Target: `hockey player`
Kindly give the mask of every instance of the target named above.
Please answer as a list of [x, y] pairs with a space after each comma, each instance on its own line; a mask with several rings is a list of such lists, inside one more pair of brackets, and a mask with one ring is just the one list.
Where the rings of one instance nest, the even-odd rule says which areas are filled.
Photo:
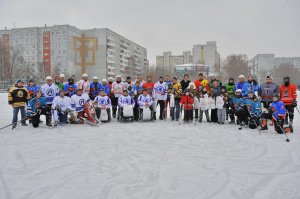
[[27, 126], [26, 121], [26, 114], [25, 107], [27, 100], [31, 99], [30, 98], [30, 95], [28, 91], [24, 86], [24, 84], [22, 80], [18, 80], [15, 86], [14, 86], [9, 89], [8, 96], [8, 102], [13, 108], [13, 112], [12, 129], [14, 129], [16, 127], [18, 119], [18, 113], [20, 110], [21, 114], [22, 122], [22, 126]]
[[65, 92], [62, 90], [60, 90], [59, 95], [54, 98], [52, 104], [53, 115], [54, 121], [54, 126], [56, 126], [59, 124], [63, 125], [67, 124], [68, 120], [67, 122], [68, 117], [67, 116], [71, 109], [71, 99], [67, 96], [65, 96]]
[[128, 76], [126, 79], [126, 80], [125, 84], [124, 82], [125, 90], [127, 90], [129, 95], [133, 94], [132, 93], [132, 89], [134, 84], [133, 85], [131, 77]]
[[[221, 91], [220, 84], [218, 81], [214, 80], [213, 83], [213, 87], [211, 87], [211, 96], [216, 102], [216, 98], [221, 95]], [[211, 122], [216, 123], [218, 122], [218, 119], [217, 108], [213, 109], [211, 109]]]
[[269, 110], [269, 105], [270, 105], [272, 101], [272, 97], [274, 93], [279, 93], [279, 88], [277, 84], [275, 83], [273, 83], [273, 79], [271, 75], [272, 74], [267, 74], [266, 79], [266, 83], [261, 84], [261, 85], [260, 89], [258, 93], [261, 99], [262, 104], [262, 108], [263, 112], [261, 116], [262, 120], [262, 126], [261, 130], [267, 130], [267, 121], [268, 119], [272, 119], [272, 115], [270, 111]]
[[180, 113], [180, 102], [182, 95], [182, 89], [181, 84], [177, 81], [177, 77], [173, 77], [173, 83], [171, 91], [172, 89], [172, 95], [174, 95], [174, 101], [171, 97], [170, 104], [171, 109], [170, 111], [171, 115], [171, 119], [173, 122], [175, 118], [177, 122], [178, 121]]
[[120, 109], [119, 113], [121, 114], [118, 116], [123, 117], [123, 110], [125, 106], [132, 106], [133, 109], [135, 105], [135, 102], [132, 96], [128, 95], [128, 91], [126, 90], [123, 91], [123, 95], [121, 95], [118, 99], [118, 105]]
[[270, 108], [272, 113], [272, 117], [274, 124], [275, 131], [280, 134], [285, 133], [284, 131], [290, 132], [294, 131], [288, 126], [284, 127], [284, 123], [286, 115], [286, 109], [284, 104], [281, 100], [280, 102], [280, 94], [278, 93], [274, 93], [273, 96], [273, 101], [270, 105]]
[[115, 81], [112, 85], [111, 93], [112, 95], [111, 100], [112, 104], [113, 118], [116, 118], [116, 114], [117, 110], [118, 102], [119, 97], [122, 95], [124, 90], [125, 90], [125, 86], [123, 82], [122, 84], [121, 77], [119, 74], [116, 79], [116, 83]]
[[246, 109], [245, 111], [245, 106], [244, 99], [242, 97], [242, 91], [241, 89], [237, 89], [235, 92], [235, 98], [234, 96], [231, 100], [232, 105], [233, 104], [236, 116], [237, 116], [237, 123], [241, 126], [242, 126], [246, 123], [248, 114], [247, 111]]
[[27, 86], [27, 89], [29, 93], [30, 97], [30, 99], [34, 97], [34, 95], [38, 92], [39, 88], [40, 87], [36, 85], [33, 79], [30, 79]]
[[[147, 76], [147, 82], [144, 82], [143, 84], [143, 88], [146, 88], [148, 91], [148, 93], [151, 97], [152, 95], [153, 89], [155, 84], [152, 80], [152, 77], [151, 76]], [[156, 113], [157, 102], [156, 99], [153, 99], [153, 101], [154, 101], [152, 105], [153, 111], [154, 112]], [[154, 114], [153, 117], [154, 120], [156, 120], [156, 114]]]
[[296, 93], [297, 88], [295, 85], [290, 83], [290, 77], [286, 76], [288, 77], [284, 77], [283, 82], [283, 83], [280, 87], [280, 99], [285, 105], [285, 107], [287, 111], [286, 122], [284, 123], [290, 123], [291, 125], [293, 124], [294, 114], [294, 108], [297, 107], [297, 91]]
[[185, 90], [184, 95], [184, 97], [183, 95], [180, 101], [180, 105], [183, 106], [184, 114], [184, 122], [189, 122], [193, 120], [193, 108], [194, 100], [192, 96], [190, 94], [188, 90]]
[[252, 90], [249, 90], [248, 93], [248, 97], [245, 101], [245, 104], [247, 108], [249, 119], [249, 128], [252, 129], [258, 128], [261, 124], [260, 118], [261, 114], [261, 103], [260, 101]]
[[[59, 95], [59, 89], [56, 85], [52, 83], [52, 80], [51, 76], [47, 76], [46, 78], [46, 82], [42, 87], [41, 85], [41, 90], [42, 96], [46, 98], [47, 102], [47, 110], [50, 110], [51, 112], [51, 108], [52, 102], [54, 98], [55, 97]], [[52, 121], [51, 117], [46, 121], [46, 125], [51, 127], [52, 125], [51, 123]]]
[[171, 88], [173, 83], [170, 79], [170, 77], [171, 76], [167, 75], [165, 77], [165, 82], [167, 89], [167, 97], [166, 104], [166, 108], [168, 108], [169, 103], [170, 105], [171, 91], [172, 91]]
[[36, 128], [39, 126], [40, 122], [40, 117], [41, 115], [45, 115], [46, 119], [46, 125], [50, 127], [52, 126], [51, 123], [51, 109], [48, 105], [47, 107], [47, 101], [46, 97], [42, 97], [42, 94], [39, 90], [29, 102], [29, 106], [31, 107], [32, 111], [31, 113], [28, 113], [30, 118], [31, 118], [31, 122], [33, 127]]
[[65, 75], [64, 74], [60, 74], [59, 78], [60, 76], [60, 82], [63, 84], [67, 83], [65, 81]]
[[133, 87], [131, 94], [133, 97], [135, 101], [134, 114], [134, 118], [137, 122], [139, 118], [139, 112], [138, 105], [137, 101], [139, 96], [143, 93], [143, 88], [144, 87], [140, 86], [140, 81], [137, 80], [135, 83], [135, 85]]
[[114, 81], [115, 80], [111, 77], [109, 77], [108, 80], [108, 85], [110, 88], [111, 89], [112, 89], [112, 85]]
[[108, 116], [108, 122], [112, 121], [111, 120], [111, 114], [110, 110], [111, 106], [111, 102], [110, 98], [106, 95], [105, 90], [102, 88], [100, 91], [99, 95], [94, 99], [94, 101], [96, 104], [96, 109], [95, 107], [97, 118], [100, 119], [101, 112], [106, 111]]
[[153, 101], [152, 97], [148, 94], [148, 90], [144, 88], [141, 95], [139, 95], [137, 102], [140, 109], [140, 116], [142, 116], [143, 112], [143, 110], [149, 108], [152, 112], [152, 107]]
[[69, 78], [68, 81], [69, 82], [64, 85], [65, 96], [72, 97], [70, 96], [74, 95], [77, 88], [76, 84], [74, 84], [74, 82], [73, 78]]
[[106, 79], [102, 79], [102, 88], [107, 96], [109, 96], [111, 91], [111, 89], [109, 85], [107, 84], [107, 80]]
[[[77, 88], [76, 94], [71, 97], [71, 113], [72, 123], [77, 123], [76, 118], [78, 118], [80, 119], [80, 123], [82, 124], [85, 122], [89, 124], [96, 124], [96, 123], [95, 119], [91, 116], [89, 108], [89, 105], [90, 99], [87, 93], [83, 93], [82, 89], [81, 88]], [[86, 114], [86, 118], [85, 116]]]
[[102, 85], [98, 82], [98, 78], [99, 77], [95, 76], [93, 78], [93, 83], [90, 84], [90, 91], [89, 95], [91, 100], [94, 100], [96, 96], [98, 96], [99, 93], [102, 88]]
[[83, 93], [85, 93], [89, 94], [90, 92], [90, 82], [88, 80], [88, 75], [87, 73], [83, 73], [82, 76], [82, 78], [79, 82], [78, 80], [76, 87], [77, 85], [77, 89], [81, 89]]
[[[164, 79], [161, 75], [161, 77], [159, 77], [159, 81], [156, 84], [155, 82], [154, 88], [152, 94], [153, 99], [156, 99], [157, 103], [160, 107], [160, 111], [159, 118], [161, 120], [165, 119], [163, 118], [163, 114], [166, 119], [166, 112], [165, 108], [167, 97], [167, 87], [164, 81]], [[156, 113], [154, 110], [154, 115], [156, 115]]]

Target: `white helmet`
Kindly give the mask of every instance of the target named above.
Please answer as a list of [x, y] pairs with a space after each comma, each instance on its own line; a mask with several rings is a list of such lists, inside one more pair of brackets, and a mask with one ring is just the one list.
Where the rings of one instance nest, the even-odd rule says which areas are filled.
[[46, 79], [47, 80], [52, 80], [52, 77], [51, 76], [47, 76]]
[[216, 77], [214, 73], [212, 73], [211, 72], [210, 77]]
[[113, 80], [111, 81], [115, 80], [111, 77], [108, 77], [108, 80]]
[[237, 93], [242, 93], [242, 90], [240, 89], [238, 89], [234, 92]]
[[116, 78], [121, 78], [121, 75], [117, 75]]
[[65, 75], [64, 74], [60, 74], [60, 78], [65, 78]]
[[98, 80], [98, 78], [99, 77], [95, 76], [94, 75], [93, 80]]
[[241, 79], [245, 79], [245, 76], [243, 75], [239, 75], [239, 77], [237, 78]]
[[88, 74], [87, 73], [83, 73], [82, 76], [83, 77], [88, 77]]
[[101, 81], [106, 83], [108, 81], [105, 79], [101, 79], [103, 80]]

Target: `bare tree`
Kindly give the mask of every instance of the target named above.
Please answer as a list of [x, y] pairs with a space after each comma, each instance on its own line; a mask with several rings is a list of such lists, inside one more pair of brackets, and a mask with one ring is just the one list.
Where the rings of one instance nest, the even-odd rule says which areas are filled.
[[249, 75], [248, 72], [248, 60], [247, 55], [239, 54], [240, 55], [232, 54], [234, 55], [227, 56], [227, 57], [224, 61], [224, 71], [226, 72], [227, 78], [232, 77], [236, 78], [240, 75], [242, 74], [245, 75]]
[[274, 79], [273, 81], [279, 84], [281, 84], [283, 80], [284, 77], [289, 76], [292, 83], [298, 85], [299, 81], [299, 77], [300, 73], [298, 69], [296, 69], [292, 63], [282, 63], [284, 64], [280, 64], [280, 66], [275, 68], [272, 70], [272, 74]]

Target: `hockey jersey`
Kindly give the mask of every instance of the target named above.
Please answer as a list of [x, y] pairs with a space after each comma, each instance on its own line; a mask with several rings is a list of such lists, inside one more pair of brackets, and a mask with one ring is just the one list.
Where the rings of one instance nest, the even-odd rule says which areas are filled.
[[155, 84], [153, 83], [155, 82], [146, 82], [143, 84], [143, 88], [146, 88], [148, 90], [148, 94], [152, 96], [152, 92]]
[[146, 102], [147, 103], [149, 107], [150, 106], [153, 104], [153, 100], [151, 96], [148, 94], [146, 96], [142, 95], [141, 94], [138, 98], [138, 105], [142, 107], [145, 106]]
[[275, 117], [276, 120], [279, 116], [284, 117], [285, 117], [286, 113], [286, 109], [284, 103], [282, 101], [278, 101], [276, 102], [272, 102], [270, 106], [273, 112], [273, 116]]
[[164, 81], [163, 83], [157, 82], [154, 86], [152, 93], [152, 97], [155, 99], [160, 100], [167, 100], [167, 89], [168, 89], [166, 84]]
[[242, 110], [244, 107], [245, 103], [244, 99], [235, 97], [233, 97], [232, 99], [231, 97], [231, 102], [234, 107], [236, 111]]
[[130, 105], [135, 106], [135, 102], [133, 98], [132, 97], [128, 95], [129, 96], [122, 96], [124, 95], [120, 96], [118, 100], [118, 104], [120, 107], [124, 107], [126, 105]]
[[96, 97], [102, 88], [103, 88], [101, 84], [99, 83], [94, 83], [94, 82], [90, 84], [90, 90], [91, 96]]
[[59, 88], [54, 84], [50, 84], [50, 85], [46, 83], [47, 84], [44, 84], [41, 88], [41, 90], [42, 96], [46, 98], [47, 102], [47, 104], [52, 104], [52, 102], [54, 98], [55, 97], [59, 95]]
[[78, 87], [74, 84], [70, 84], [68, 83], [64, 85], [64, 89], [65, 95], [66, 95], [70, 97], [75, 94], [75, 92], [77, 88]]
[[38, 92], [39, 88], [39, 86], [35, 85], [31, 87], [31, 85], [30, 87], [28, 84], [27, 89], [30, 95], [30, 97], [31, 99], [34, 95], [35, 94]]
[[110, 90], [111, 90], [110, 86], [106, 84], [107, 85], [102, 85], [102, 89], [104, 89], [104, 91], [108, 96], [110, 94]]
[[252, 99], [246, 99], [245, 101], [245, 105], [246, 105], [250, 113], [253, 114], [260, 116], [261, 114], [261, 104], [260, 100], [255, 101]]
[[112, 84], [112, 88], [111, 91], [114, 95], [116, 97], [120, 97], [123, 93], [124, 89], [125, 91], [125, 87], [124, 83], [120, 82], [120, 83], [115, 82]]
[[101, 97], [103, 96], [98, 96], [93, 100], [98, 103], [96, 104], [100, 107], [103, 107], [103, 105], [106, 109], [111, 107], [111, 101], [109, 97], [107, 96]]
[[81, 80], [77, 82], [77, 87], [78, 89], [82, 89], [83, 93], [90, 93], [90, 82], [88, 81]]
[[33, 113], [36, 113], [38, 108], [45, 108], [46, 104], [47, 106], [47, 101], [45, 97], [40, 97], [42, 98], [33, 98], [28, 102], [30, 103], [28, 103], [31, 108]]
[[56, 105], [57, 106], [63, 111], [65, 111], [67, 109], [71, 109], [71, 99], [67, 96], [62, 97], [58, 96], [56, 96], [53, 100], [52, 105], [52, 109], [55, 109]]
[[297, 98], [297, 94], [296, 90], [297, 90], [296, 86], [294, 84], [290, 84], [287, 86], [284, 84], [283, 83], [280, 87], [280, 96], [282, 103], [283, 101], [285, 105], [289, 105], [293, 104], [293, 103]]
[[84, 110], [84, 107], [85, 103], [89, 102], [90, 100], [90, 99], [87, 93], [84, 93], [80, 96], [76, 94], [71, 97], [71, 109], [77, 112], [80, 112]]

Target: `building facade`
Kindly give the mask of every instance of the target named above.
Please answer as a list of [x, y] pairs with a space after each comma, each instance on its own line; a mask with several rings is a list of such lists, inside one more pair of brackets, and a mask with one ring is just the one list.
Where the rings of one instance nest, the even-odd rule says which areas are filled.
[[2, 50], [2, 64], [11, 65], [13, 62], [21, 68], [26, 66], [26, 71], [30, 70], [30, 77], [17, 77], [27, 79], [37, 77], [43, 78], [48, 75], [57, 75], [63, 73], [67, 76], [76, 75], [79, 79], [82, 73], [87, 73], [91, 76], [97, 76], [101, 78], [115, 77], [116, 75], [129, 76], [134, 76], [143, 74], [144, 70], [147, 70], [149, 64], [147, 58], [147, 50], [141, 46], [110, 30], [106, 28], [97, 29], [81, 30], [75, 27], [68, 25], [56, 25], [58, 26], [44, 27], [21, 28], [8, 30], [0, 30], [0, 42]]

